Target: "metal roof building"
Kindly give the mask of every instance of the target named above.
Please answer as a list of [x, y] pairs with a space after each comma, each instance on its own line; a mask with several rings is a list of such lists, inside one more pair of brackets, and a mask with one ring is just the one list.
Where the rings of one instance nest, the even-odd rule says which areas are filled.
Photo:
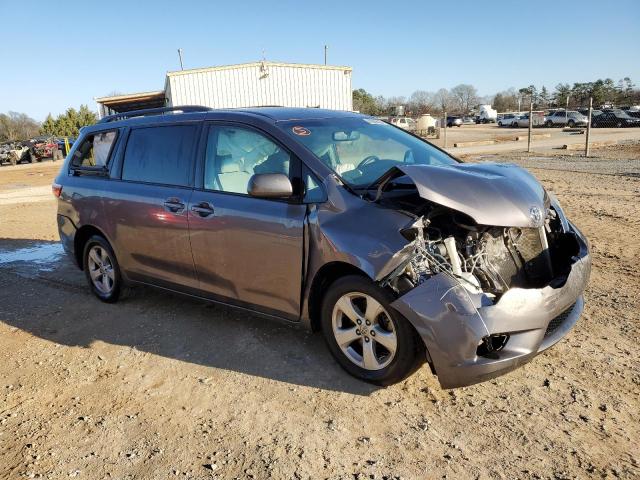
[[143, 108], [150, 108], [161, 106], [201, 105], [216, 108], [234, 108], [256, 106], [312, 107], [339, 110], [352, 110], [352, 71], [351, 67], [307, 64], [297, 64], [262, 61], [251, 63], [167, 72], [165, 80], [165, 89], [161, 91], [95, 98], [98, 104], [100, 116]]

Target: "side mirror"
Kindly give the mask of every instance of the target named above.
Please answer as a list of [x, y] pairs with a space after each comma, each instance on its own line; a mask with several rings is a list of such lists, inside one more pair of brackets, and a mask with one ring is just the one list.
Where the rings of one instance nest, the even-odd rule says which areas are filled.
[[250, 178], [247, 189], [249, 196], [260, 198], [290, 198], [293, 194], [293, 187], [287, 175], [280, 173], [264, 173], [262, 174], [255, 174]]

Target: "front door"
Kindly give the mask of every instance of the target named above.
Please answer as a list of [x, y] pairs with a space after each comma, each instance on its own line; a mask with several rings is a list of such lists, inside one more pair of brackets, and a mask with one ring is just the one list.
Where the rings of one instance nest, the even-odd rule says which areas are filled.
[[104, 201], [105, 217], [112, 223], [110, 228], [121, 267], [130, 278], [172, 288], [198, 287], [189, 241], [188, 206], [192, 194], [193, 162], [200, 127], [191, 123], [175, 125], [135, 128], [130, 131], [123, 159], [121, 179], [113, 181], [108, 199]]
[[291, 176], [299, 167], [295, 158], [265, 134], [252, 128], [230, 125], [212, 125], [205, 134], [206, 150], [204, 154], [203, 188], [194, 190], [189, 207], [191, 245], [200, 287], [214, 298], [282, 316], [293, 318], [299, 317], [303, 263], [303, 228], [306, 206], [297, 201], [253, 198], [247, 194], [247, 184], [253, 173], [283, 173]]

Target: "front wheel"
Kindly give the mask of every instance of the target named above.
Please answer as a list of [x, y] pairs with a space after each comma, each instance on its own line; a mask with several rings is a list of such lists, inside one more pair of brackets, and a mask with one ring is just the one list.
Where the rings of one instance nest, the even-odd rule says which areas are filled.
[[395, 299], [391, 293], [377, 286], [369, 279], [359, 276], [348, 276], [338, 280], [331, 285], [323, 301], [322, 310], [322, 329], [328, 347], [333, 356], [346, 371], [357, 378], [382, 386], [395, 383], [405, 378], [419, 366], [424, 358], [424, 345], [411, 325], [402, 315], [389, 305]]
[[573, 120], [569, 120], [568, 125], [569, 128], [574, 128], [575, 126], [575, 122]]
[[122, 279], [116, 257], [108, 242], [102, 236], [94, 235], [87, 242], [84, 249], [84, 261], [83, 265], [86, 278], [93, 293], [102, 301], [109, 303], [113, 303], [117, 301], [120, 295], [122, 288]]

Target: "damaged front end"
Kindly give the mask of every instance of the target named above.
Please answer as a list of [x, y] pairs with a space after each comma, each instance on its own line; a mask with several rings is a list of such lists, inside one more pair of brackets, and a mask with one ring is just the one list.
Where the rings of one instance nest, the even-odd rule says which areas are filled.
[[[502, 374], [517, 367], [560, 340], [575, 324], [583, 308], [583, 293], [589, 277], [591, 264], [587, 241], [577, 229], [568, 222], [556, 200], [549, 197], [536, 180], [520, 168], [485, 164], [447, 167], [402, 167], [390, 172], [383, 178], [373, 201], [390, 208], [402, 210], [414, 216], [414, 221], [400, 233], [410, 242], [381, 269], [376, 279], [380, 285], [393, 289], [398, 298], [392, 305], [414, 325], [427, 347], [430, 363], [444, 389], [477, 383]], [[458, 183], [455, 195], [444, 195], [448, 183]]]

